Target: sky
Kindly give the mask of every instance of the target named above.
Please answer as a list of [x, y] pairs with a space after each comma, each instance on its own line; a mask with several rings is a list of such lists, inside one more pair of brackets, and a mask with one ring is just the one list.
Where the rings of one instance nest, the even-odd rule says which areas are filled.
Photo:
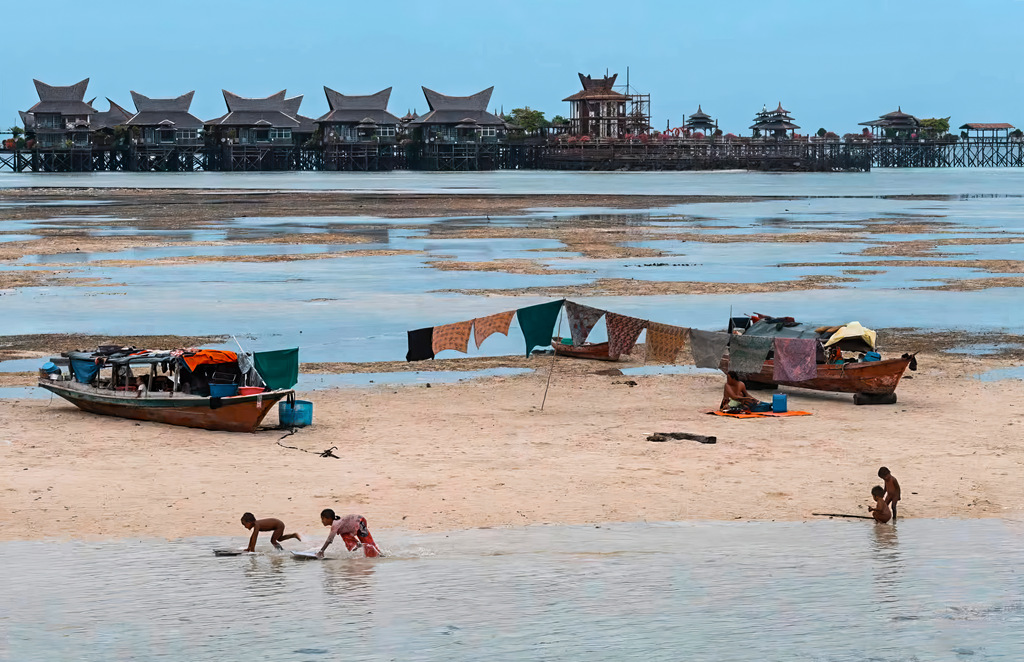
[[141, 0], [93, 0], [85, 11], [80, 1], [47, 0], [45, 16], [31, 11], [6, 24], [0, 90], [0, 127], [19, 122], [17, 114], [37, 102], [32, 78], [60, 86], [91, 78], [86, 98], [98, 97], [97, 109], [106, 110], [105, 96], [132, 111], [130, 89], [151, 97], [176, 96], [195, 89], [192, 112], [205, 121], [226, 113], [221, 89], [260, 98], [286, 88], [289, 95], [305, 95], [300, 113], [315, 118], [327, 111], [323, 85], [345, 94], [369, 94], [393, 86], [389, 110], [397, 115], [428, 110], [420, 85], [451, 95], [469, 95], [493, 85], [492, 109], [529, 106], [551, 116], [569, 114], [564, 98], [581, 89], [577, 74], [617, 73], [638, 91], [650, 94], [654, 128], [675, 127], [700, 104], [727, 133], [747, 134], [755, 112], [782, 103], [806, 134], [823, 127], [841, 134], [859, 130], [858, 124], [900, 107], [919, 117], [950, 117], [954, 127], [967, 122], [1009, 122], [1024, 128], [1024, 0], [803, 0], [682, 2], [678, 0], [518, 0], [511, 2], [427, 0], [372, 3], [347, 0]]

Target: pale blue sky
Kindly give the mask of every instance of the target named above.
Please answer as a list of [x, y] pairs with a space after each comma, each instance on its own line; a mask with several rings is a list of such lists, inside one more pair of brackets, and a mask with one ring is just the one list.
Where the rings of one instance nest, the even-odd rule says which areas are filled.
[[3, 75], [0, 81], [0, 121], [5, 129], [36, 100], [32, 78], [62, 86], [90, 76], [88, 96], [109, 97], [131, 110], [130, 89], [152, 96], [174, 96], [195, 88], [194, 114], [205, 120], [224, 114], [222, 87], [244, 96], [265, 96], [286, 87], [290, 95], [305, 94], [301, 112], [314, 118], [326, 111], [323, 84], [347, 94], [368, 94], [393, 85], [390, 109], [396, 114], [427, 109], [419, 85], [452, 95], [471, 94], [494, 84], [493, 107], [507, 109], [525, 105], [545, 111], [547, 117], [569, 113], [561, 99], [579, 90], [577, 71], [601, 75], [607, 69], [623, 78], [629, 65], [632, 85], [651, 94], [654, 127], [675, 126], [700, 103], [727, 131], [747, 133], [754, 112], [781, 101], [808, 134], [821, 126], [841, 133], [858, 130], [856, 124], [901, 106], [919, 117], [952, 116], [952, 123], [1007, 121], [1024, 127], [1024, 2], [1017, 0], [857, 0], [716, 0], [701, 2], [580, 0], [493, 2], [456, 0], [369, 2], [338, 0], [176, 0], [94, 1], [49, 0], [41, 12], [25, 4], [5, 22]]

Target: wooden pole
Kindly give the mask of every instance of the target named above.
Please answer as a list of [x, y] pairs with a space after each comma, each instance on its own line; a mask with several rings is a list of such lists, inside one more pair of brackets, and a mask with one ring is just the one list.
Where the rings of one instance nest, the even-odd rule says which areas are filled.
[[[554, 367], [557, 356], [554, 346], [552, 346], [552, 362], [549, 370], [549, 374], [547, 380], [540, 410], [543, 412], [546, 401], [546, 396], [547, 396]], [[558, 324], [556, 334], [559, 337], [559, 343], [561, 338], [560, 331], [561, 320], [565, 299], [562, 299], [563, 308], [559, 310]]]

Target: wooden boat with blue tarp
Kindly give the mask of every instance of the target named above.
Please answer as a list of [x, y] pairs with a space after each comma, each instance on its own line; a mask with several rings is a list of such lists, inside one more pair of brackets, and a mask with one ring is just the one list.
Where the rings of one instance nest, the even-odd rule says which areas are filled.
[[113, 348], [108, 346], [93, 352], [67, 352], [69, 373], [51, 372], [39, 378], [39, 386], [67, 400], [84, 411], [104, 415], [211, 430], [239, 432], [254, 432], [275, 404], [286, 398], [294, 400], [292, 387], [297, 379], [298, 349], [263, 353], [271, 356], [262, 361], [263, 371], [259, 371], [261, 352], [252, 357], [219, 350], [137, 350], [133, 348]]

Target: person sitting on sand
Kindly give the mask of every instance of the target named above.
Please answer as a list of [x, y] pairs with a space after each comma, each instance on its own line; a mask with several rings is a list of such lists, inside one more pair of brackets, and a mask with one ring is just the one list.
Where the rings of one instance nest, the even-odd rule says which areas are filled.
[[868, 510], [872, 515], [877, 523], [884, 523], [891, 521], [892, 513], [888, 505], [885, 500], [885, 489], [881, 486], [876, 485], [871, 489], [871, 494], [875, 501], [875, 507], [868, 506]]
[[891, 508], [893, 520], [897, 514], [897, 504], [901, 498], [901, 490], [898, 482], [887, 467], [881, 467], [878, 471], [878, 477], [883, 479], [885, 492], [885, 501]]
[[272, 531], [271, 543], [278, 551], [283, 549], [279, 542], [289, 539], [302, 540], [298, 533], [284, 534], [285, 525], [281, 520], [274, 518], [270, 518], [256, 519], [252, 513], [246, 511], [241, 518], [242, 525], [247, 529], [253, 530], [246, 552], [253, 552], [260, 532]]
[[368, 531], [366, 519], [360, 515], [352, 514], [343, 517], [337, 516], [332, 509], [324, 509], [320, 515], [323, 526], [330, 526], [330, 532], [323, 546], [317, 553], [317, 558], [322, 558], [326, 549], [333, 541], [336, 535], [340, 535], [345, 544], [348, 551], [352, 551], [362, 546], [366, 557], [376, 557], [382, 555]]
[[736, 372], [731, 371], [727, 373], [727, 380], [724, 389], [724, 394], [720, 406], [720, 410], [740, 409], [744, 411], [750, 411], [752, 407], [758, 405], [759, 401], [755, 398], [751, 397], [747, 391], [744, 383], [740, 381]]

